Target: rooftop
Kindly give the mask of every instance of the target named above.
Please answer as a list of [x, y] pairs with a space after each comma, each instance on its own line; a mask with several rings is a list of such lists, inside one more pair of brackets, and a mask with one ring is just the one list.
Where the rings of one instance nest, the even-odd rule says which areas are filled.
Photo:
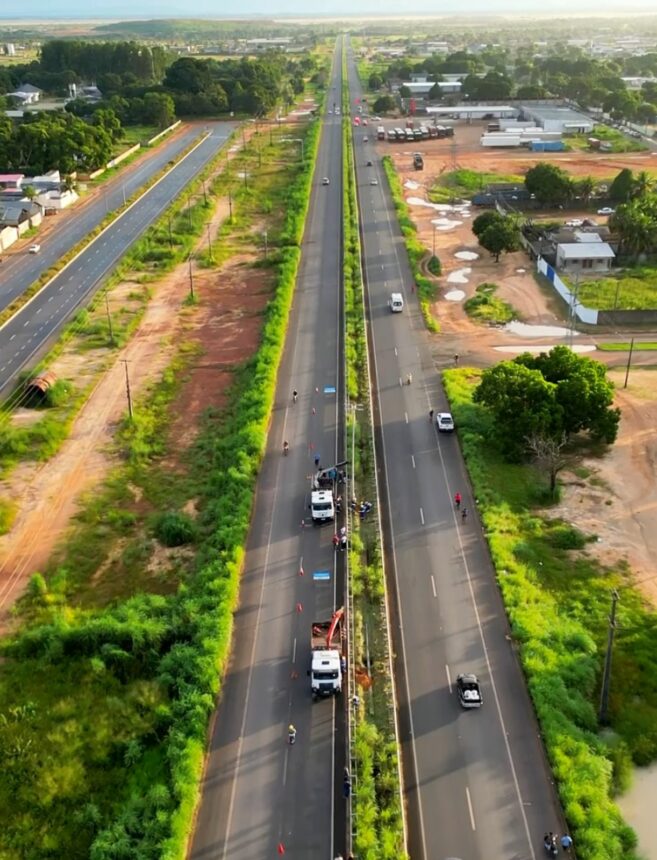
[[613, 250], [607, 243], [602, 242], [600, 243], [593, 242], [591, 243], [571, 243], [558, 245], [558, 253], [566, 260], [576, 260], [584, 258], [589, 259], [612, 259], [616, 256]]
[[585, 115], [569, 107], [556, 105], [541, 104], [533, 105], [522, 105], [521, 108], [523, 112], [535, 117], [539, 117], [543, 120], [558, 120], [568, 123], [583, 124], [591, 124], [591, 119]]

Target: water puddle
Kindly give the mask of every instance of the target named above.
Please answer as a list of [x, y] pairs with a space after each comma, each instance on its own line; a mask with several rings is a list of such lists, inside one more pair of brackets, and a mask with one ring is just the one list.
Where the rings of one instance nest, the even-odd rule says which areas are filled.
[[580, 333], [561, 326], [535, 325], [528, 324], [517, 321], [513, 321], [504, 326], [504, 330], [513, 334], [525, 337], [565, 337], [571, 334], [579, 337]]
[[647, 860], [657, 860], [657, 821], [655, 815], [654, 800], [657, 795], [657, 764], [644, 768], [636, 768], [633, 773], [633, 784], [629, 791], [623, 796], [616, 800], [623, 816], [636, 832], [638, 837], [638, 853]]
[[468, 275], [471, 274], [471, 268], [467, 267], [465, 268], [457, 269], [449, 274], [447, 278], [447, 283], [458, 284], [468, 284]]
[[477, 259], [481, 256], [478, 253], [470, 251], [465, 250], [463, 251], [459, 251], [454, 254], [454, 257], [460, 260], [465, 261], [472, 261]]
[[404, 187], [410, 190], [416, 190], [420, 188], [420, 184], [412, 180], [406, 180], [404, 183]]
[[462, 301], [465, 297], [465, 292], [461, 290], [451, 290], [444, 294], [444, 298], [449, 301], [458, 302]]
[[[528, 352], [534, 354], [538, 354], [542, 352], [549, 352], [557, 344], [547, 345], [540, 345], [530, 344], [528, 345], [502, 346], [493, 347], [496, 351], [504, 353], [519, 354], [524, 352]], [[586, 353], [596, 351], [596, 346], [592, 344], [574, 344], [571, 348], [574, 353]]]

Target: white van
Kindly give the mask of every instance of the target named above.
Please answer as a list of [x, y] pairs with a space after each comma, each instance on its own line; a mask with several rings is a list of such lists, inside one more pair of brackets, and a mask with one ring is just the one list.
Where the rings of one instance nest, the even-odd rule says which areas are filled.
[[319, 523], [333, 520], [335, 516], [335, 510], [333, 496], [331, 490], [317, 490], [311, 492], [311, 514], [313, 523]]
[[388, 302], [391, 312], [402, 312], [404, 307], [404, 302], [401, 293], [392, 293], [390, 297]]

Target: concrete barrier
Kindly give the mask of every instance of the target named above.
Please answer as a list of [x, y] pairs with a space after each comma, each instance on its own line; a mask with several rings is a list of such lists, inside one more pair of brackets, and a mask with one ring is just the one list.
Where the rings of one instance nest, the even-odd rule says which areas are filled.
[[[102, 167], [88, 174], [86, 178], [89, 179], [87, 180], [92, 180], [96, 178], [104, 173], [106, 169], [106, 167]], [[84, 176], [81, 176], [81, 178], [85, 178]]]
[[141, 148], [141, 144], [138, 143], [111, 160], [106, 165], [108, 169], [114, 167], [136, 152]]
[[181, 124], [181, 120], [178, 120], [170, 126], [166, 128], [162, 131], [147, 141], [145, 145], [151, 145], [161, 138], [175, 129]]

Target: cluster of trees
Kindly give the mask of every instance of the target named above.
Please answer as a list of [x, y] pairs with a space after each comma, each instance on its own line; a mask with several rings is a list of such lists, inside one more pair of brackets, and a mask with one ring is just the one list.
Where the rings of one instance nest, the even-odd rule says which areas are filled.
[[52, 169], [58, 169], [64, 173], [71, 173], [77, 170], [90, 171], [102, 166], [111, 158], [114, 140], [121, 136], [121, 126], [112, 112], [99, 112], [92, 124], [71, 114], [62, 112], [43, 112], [29, 115], [17, 124], [7, 117], [0, 117], [0, 163], [8, 169], [40, 174]]
[[145, 93], [143, 97], [137, 96], [129, 99], [116, 94], [100, 102], [91, 102], [81, 99], [73, 100], [66, 105], [66, 111], [88, 120], [95, 124], [99, 123], [99, 116], [111, 117], [122, 126], [133, 125], [149, 125], [163, 129], [174, 123], [176, 115], [174, 100], [168, 93], [150, 91]]
[[489, 409], [493, 416], [495, 432], [503, 451], [511, 460], [521, 460], [540, 449], [540, 442], [556, 442], [557, 447], [574, 435], [586, 432], [595, 441], [603, 441], [611, 445], [616, 439], [621, 411], [613, 406], [613, 384], [607, 379], [605, 365], [584, 356], [578, 356], [565, 346], [556, 346], [550, 352], [537, 355], [525, 353], [486, 369], [474, 394], [474, 400]]
[[649, 254], [657, 254], [657, 194], [654, 190], [656, 185], [649, 174], [643, 171], [635, 176], [630, 169], [624, 169], [618, 175], [610, 188], [610, 193], [615, 194], [614, 199], [621, 201], [609, 221], [610, 227], [617, 236], [619, 253], [634, 257]]
[[584, 206], [588, 205], [591, 197], [596, 189], [595, 180], [590, 176], [574, 179], [569, 176], [565, 171], [553, 164], [545, 162], [540, 162], [526, 172], [524, 184], [527, 190], [540, 205], [551, 207], [557, 206], [577, 197], [581, 199]]
[[512, 216], [503, 216], [495, 210], [489, 210], [476, 217], [472, 226], [473, 233], [477, 236], [480, 245], [491, 253], [495, 258], [495, 262], [499, 261], [500, 255], [504, 252], [511, 252], [519, 249], [520, 243], [520, 230], [518, 224]]
[[[440, 81], [445, 74], [454, 73], [464, 74], [462, 95], [470, 100], [496, 101], [510, 98], [531, 99], [555, 97], [572, 99], [585, 107], [602, 109], [618, 120], [648, 123], [657, 120], [657, 82], [646, 82], [639, 91], [628, 90], [622, 76], [649, 75], [657, 72], [657, 53], [620, 60], [600, 60], [585, 56], [572, 47], [546, 57], [537, 57], [522, 51], [513, 59], [506, 50], [491, 47], [475, 55], [461, 50], [444, 57], [435, 55], [416, 63], [407, 58], [393, 61], [384, 72], [370, 75], [369, 86], [374, 92], [393, 80], [409, 80], [413, 73], [426, 73], [429, 80]], [[437, 86], [430, 94], [430, 99], [438, 99], [441, 94]]]

